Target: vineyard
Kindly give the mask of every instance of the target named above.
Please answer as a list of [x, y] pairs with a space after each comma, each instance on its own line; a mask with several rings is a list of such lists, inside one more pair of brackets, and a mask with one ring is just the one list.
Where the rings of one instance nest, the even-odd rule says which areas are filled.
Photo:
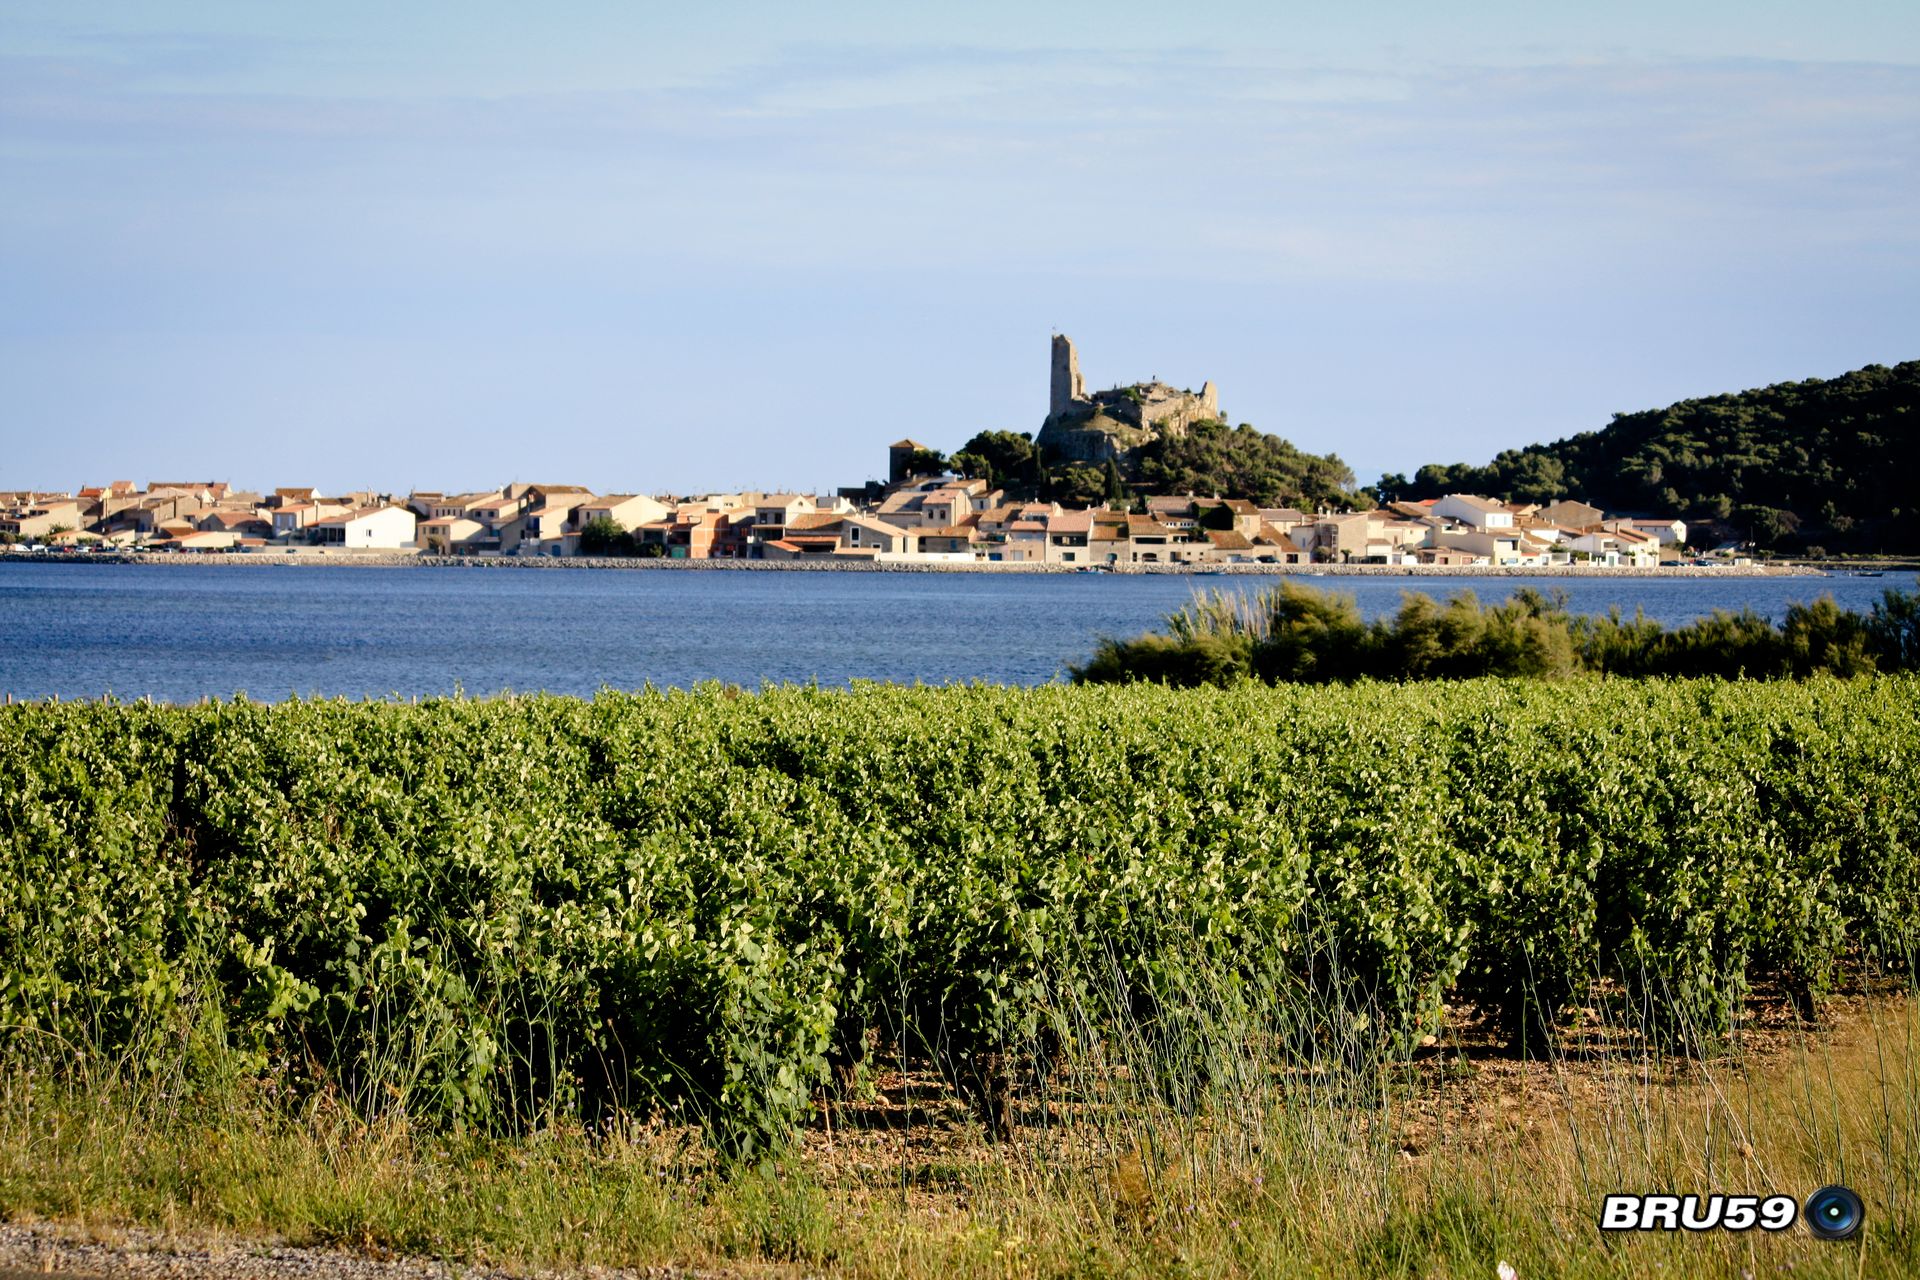
[[1791, 683], [1486, 681], [1176, 690], [1154, 687], [768, 689], [396, 703], [34, 704], [0, 709], [0, 1055], [65, 1064], [100, 1056], [208, 1082], [246, 1076], [470, 1130], [512, 1130], [547, 1118], [660, 1108], [700, 1122], [718, 1150], [750, 1154], [784, 1146], [821, 1097], [858, 1088], [877, 1057], [910, 1057], [938, 1071], [993, 1130], [1116, 1040], [1179, 1048], [1150, 1059], [1191, 1065], [1148, 1084], [1188, 1108], [1233, 1070], [1398, 1054], [1438, 1028], [1444, 1002], [1477, 1010], [1512, 1040], [1551, 1044], [1585, 1008], [1608, 1002], [1645, 1042], [1697, 1053], [1729, 1035], [1754, 990], [1776, 989], [1810, 1015], [1833, 985], [1871, 967], [1905, 968], [1920, 920], [1920, 679], [1901, 676]]

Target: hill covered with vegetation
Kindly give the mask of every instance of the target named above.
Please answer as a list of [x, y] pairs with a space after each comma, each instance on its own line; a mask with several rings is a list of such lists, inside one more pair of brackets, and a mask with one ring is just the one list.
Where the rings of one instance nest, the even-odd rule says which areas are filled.
[[1373, 492], [1384, 499], [1418, 499], [1471, 491], [1512, 501], [1546, 501], [1571, 496], [1612, 511], [1679, 515], [1704, 530], [1693, 542], [1726, 537], [1782, 551], [1915, 551], [1920, 545], [1920, 360], [1891, 366], [1873, 365], [1830, 379], [1816, 379], [1685, 401], [1660, 409], [1617, 415], [1606, 428], [1502, 453], [1486, 465], [1424, 465], [1412, 476], [1385, 474]]
[[1028, 434], [1004, 431], [980, 432], [946, 462], [961, 474], [987, 479], [1018, 499], [1041, 499], [1071, 504], [1129, 499], [1138, 494], [1203, 494], [1247, 499], [1264, 506], [1289, 506], [1311, 511], [1324, 505], [1342, 509], [1372, 507], [1374, 499], [1357, 488], [1353, 472], [1338, 456], [1309, 454], [1283, 438], [1250, 427], [1203, 419], [1181, 432], [1162, 432], [1117, 460], [1099, 466], [1047, 456]]

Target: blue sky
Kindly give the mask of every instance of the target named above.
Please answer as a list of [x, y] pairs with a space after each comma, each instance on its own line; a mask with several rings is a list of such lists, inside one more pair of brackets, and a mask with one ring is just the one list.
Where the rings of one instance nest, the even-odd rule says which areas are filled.
[[879, 472], [887, 442], [905, 434], [951, 450], [979, 429], [1036, 430], [1045, 410], [1047, 340], [1056, 328], [1076, 338], [1090, 383], [1216, 380], [1230, 416], [1346, 459], [1364, 480], [1431, 461], [1471, 461], [1679, 398], [1920, 357], [1920, 6], [1893, 2], [1281, 5], [903, 4], [88, 3], [10, 0], [0, 19], [0, 488], [194, 476], [251, 484], [471, 488], [520, 477], [644, 491], [835, 486]]

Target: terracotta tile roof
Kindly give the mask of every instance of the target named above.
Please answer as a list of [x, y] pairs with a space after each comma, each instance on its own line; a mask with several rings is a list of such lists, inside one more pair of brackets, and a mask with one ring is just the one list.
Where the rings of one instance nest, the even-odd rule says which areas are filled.
[[1054, 516], [1049, 520], [1048, 525], [1051, 532], [1075, 534], [1083, 534], [1091, 531], [1094, 520], [1093, 513], [1089, 511], [1065, 512]]
[[386, 504], [377, 504], [357, 508], [320, 522], [321, 527], [340, 526], [390, 509], [406, 511], [409, 515], [413, 514], [405, 508], [391, 506]]
[[1124, 516], [1128, 527], [1131, 532], [1143, 532], [1151, 534], [1171, 533], [1166, 527], [1150, 516], [1129, 513]]
[[250, 511], [216, 510], [204, 515], [204, 522], [224, 528], [232, 528], [252, 524], [262, 524], [267, 523]]
[[911, 532], [893, 524], [868, 517], [854, 515], [836, 518], [849, 528], [862, 528], [877, 534], [884, 534], [890, 537], [901, 537]]

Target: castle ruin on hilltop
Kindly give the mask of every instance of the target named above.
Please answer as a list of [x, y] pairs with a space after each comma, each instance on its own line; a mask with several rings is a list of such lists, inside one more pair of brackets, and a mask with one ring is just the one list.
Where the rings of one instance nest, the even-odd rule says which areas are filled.
[[1182, 436], [1195, 422], [1220, 419], [1216, 386], [1208, 380], [1197, 394], [1156, 380], [1087, 394], [1072, 339], [1057, 333], [1051, 340], [1051, 390], [1049, 411], [1036, 442], [1048, 456], [1099, 464], [1111, 458], [1122, 461], [1128, 454], [1163, 435]]

